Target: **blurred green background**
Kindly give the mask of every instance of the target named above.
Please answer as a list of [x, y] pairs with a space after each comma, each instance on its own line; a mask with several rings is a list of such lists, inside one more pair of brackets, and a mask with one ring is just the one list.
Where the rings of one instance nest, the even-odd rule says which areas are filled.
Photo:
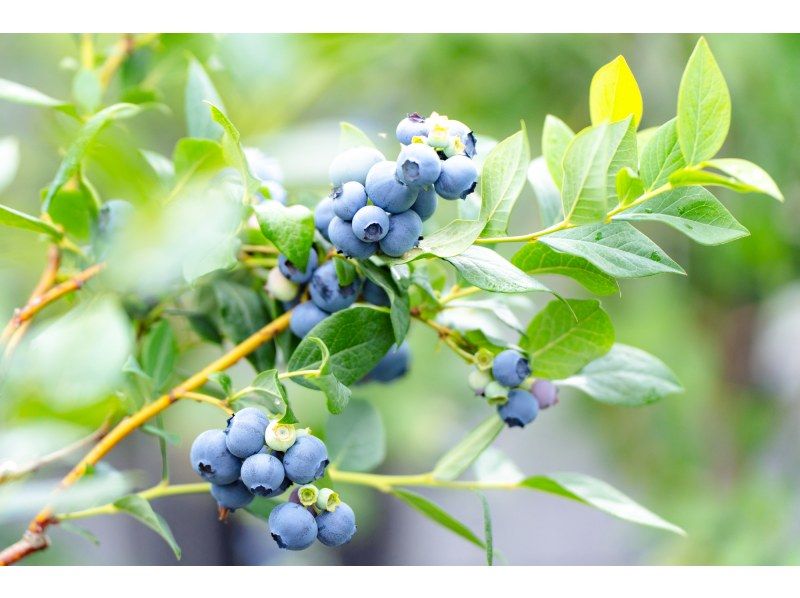
[[[800, 184], [795, 147], [800, 128], [800, 37], [793, 35], [711, 35], [708, 39], [729, 85], [733, 102], [732, 131], [720, 155], [747, 158], [767, 169], [785, 193], [785, 206], [763, 197], [713, 189], [752, 235], [724, 247], [700, 247], [671, 229], [651, 225], [643, 229], [686, 269], [688, 277], [664, 276], [623, 282], [622, 296], [603, 299], [617, 328], [617, 340], [649, 351], [673, 367], [687, 393], [638, 409], [611, 408], [570, 393], [528, 429], [504, 433], [498, 444], [527, 474], [570, 469], [603, 478], [689, 532], [686, 539], [638, 528], [577, 505], [534, 493], [493, 494], [496, 545], [510, 564], [800, 564], [800, 496], [798, 434], [800, 419], [800, 303], [797, 194]], [[479, 135], [501, 140], [525, 121], [536, 157], [544, 115], [554, 113], [576, 130], [588, 125], [588, 87], [594, 70], [623, 53], [637, 78], [646, 104], [641, 128], [658, 125], [675, 115], [679, 79], [697, 35], [442, 35], [168, 35], [152, 47], [137, 51], [112, 85], [112, 93], [146, 94], [170, 107], [172, 114], [155, 111], [107, 131], [90, 158], [89, 173], [101, 196], [145, 202], [151, 189], [133, 147], [143, 147], [169, 155], [176, 140], [185, 134], [182, 115], [187, 55], [195, 55], [206, 64], [231, 117], [246, 142], [280, 161], [292, 201], [312, 202], [325, 193], [327, 165], [335, 154], [340, 119], [356, 124], [389, 149], [396, 122], [409, 111], [436, 111], [468, 123]], [[274, 550], [262, 524], [241, 515], [226, 527], [215, 523], [213, 502], [205, 495], [156, 502], [184, 548], [184, 564], [262, 563], [433, 564], [481, 564], [482, 553], [384, 496], [348, 487], [348, 501], [358, 505], [360, 531], [353, 543], [339, 553], [318, 548], [289, 557]], [[486, 405], [472, 397], [465, 383], [467, 368], [443, 347], [429, 330], [412, 328], [412, 375], [391, 387], [363, 386], [354, 394], [371, 400], [385, 416], [390, 451], [382, 472], [421, 472], [486, 414]], [[15, 135], [21, 142], [20, 172], [0, 201], [31, 213], [39, 212], [38, 192], [52, 177], [71, 130], [63, 117], [22, 106], [1, 104], [0, 136]], [[122, 517], [86, 521], [103, 543], [99, 548], [56, 528], [53, 548], [29, 561], [41, 563], [174, 563], [171, 553], [152, 532]], [[76, 37], [67, 35], [0, 35], [0, 77], [24, 83], [57, 97], [68, 97], [77, 57]], [[0, 238], [0, 314], [4, 319], [27, 297], [44, 263], [44, 247], [32, 234], [3, 228]], [[197, 405], [179, 405], [166, 416], [168, 427], [181, 435], [182, 445], [170, 448], [175, 481], [194, 481], [186, 457], [191, 439], [203, 428], [221, 425], [217, 414]], [[0, 408], [0, 448], [19, 445], [37, 455], [37, 439], [24, 428], [52, 422], [46, 408]], [[116, 468], [140, 470], [145, 482], [158, 480], [159, 456], [154, 438], [138, 434], [110, 459]], [[431, 494], [476, 530], [482, 525], [478, 498], [449, 491]], [[533, 192], [527, 187], [512, 220], [511, 234], [537, 229]], [[293, 386], [300, 418], [319, 429], [325, 417], [317, 397]], [[178, 369], [188, 372], [214, 354], [216, 348], [202, 344], [183, 355]], [[6, 545], [18, 536], [24, 519], [0, 520], [0, 541]], [[93, 422], [98, 414], [79, 412], [57, 416], [82, 426]], [[234, 370], [245, 383], [253, 375], [244, 364]], [[97, 47], [109, 47], [118, 37], [101, 34]], [[565, 293], [581, 295], [571, 283], [555, 283]], [[435, 218], [442, 225], [454, 214], [444, 209]], [[0, 510], [17, 497], [0, 495]]]

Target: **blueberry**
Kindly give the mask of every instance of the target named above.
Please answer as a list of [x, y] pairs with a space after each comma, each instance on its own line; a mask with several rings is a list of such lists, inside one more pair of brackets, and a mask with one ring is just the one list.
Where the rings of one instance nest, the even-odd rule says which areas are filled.
[[530, 366], [528, 361], [520, 352], [510, 349], [503, 351], [495, 356], [492, 365], [492, 372], [494, 377], [498, 382], [507, 387], [512, 388], [520, 385], [531, 372]]
[[386, 236], [389, 228], [389, 217], [383, 209], [373, 205], [361, 207], [352, 219], [352, 228], [354, 233], [361, 241], [368, 242], [375, 242], [379, 241]]
[[374, 381], [384, 383], [388, 383], [405, 375], [408, 371], [410, 359], [410, 350], [407, 342], [403, 342], [399, 348], [392, 348], [373, 368], [364, 378], [364, 381]]
[[333, 201], [330, 197], [326, 197], [318, 203], [315, 209], [314, 216], [315, 227], [326, 240], [330, 240], [328, 234], [328, 228], [331, 221], [335, 215], [333, 209]]
[[349, 542], [357, 530], [356, 522], [354, 513], [350, 506], [345, 503], [340, 503], [334, 511], [324, 511], [319, 514], [316, 519], [318, 530], [317, 535], [317, 539], [323, 544], [330, 547], [335, 547], [343, 545]]
[[241, 464], [241, 460], [228, 451], [226, 443], [227, 435], [221, 430], [209, 430], [200, 434], [193, 443], [190, 452], [190, 460], [194, 471], [204, 479], [214, 484], [222, 485], [231, 484], [239, 478]]
[[366, 186], [366, 191], [369, 198], [374, 204], [390, 213], [399, 213], [407, 210], [413, 205], [419, 191], [415, 188], [411, 188], [396, 178], [396, 163], [391, 161], [382, 161], [372, 167], [367, 175]]
[[425, 118], [417, 113], [411, 113], [404, 119], [400, 121], [396, 129], [396, 137], [401, 144], [407, 145], [412, 143], [413, 137], [425, 137], [428, 133], [428, 128]]
[[539, 408], [537, 401], [530, 392], [520, 389], [514, 389], [509, 392], [508, 399], [504, 404], [498, 406], [498, 412], [501, 417], [509, 427], [523, 427], [534, 420], [538, 414]]
[[328, 236], [330, 241], [341, 251], [346, 255], [358, 259], [366, 259], [372, 256], [377, 251], [377, 247], [376, 243], [367, 243], [358, 238], [354, 233], [352, 223], [343, 220], [336, 215], [331, 221], [328, 230]]
[[329, 461], [326, 447], [322, 441], [314, 436], [300, 436], [296, 441], [284, 454], [283, 463], [287, 477], [297, 484], [308, 484], [323, 476]]
[[98, 233], [104, 238], [108, 238], [112, 237], [127, 226], [134, 214], [135, 210], [134, 206], [126, 200], [115, 199], [105, 202], [101, 207], [98, 215], [97, 224]]
[[331, 183], [336, 187], [350, 181], [355, 181], [364, 185], [366, 184], [367, 174], [373, 165], [386, 159], [381, 152], [376, 149], [367, 147], [355, 147], [347, 150], [338, 155], [331, 164], [329, 172]]
[[389, 230], [387, 234], [380, 242], [380, 248], [386, 254], [393, 257], [399, 257], [417, 245], [422, 229], [422, 221], [418, 214], [412, 210], [390, 216]]
[[435, 212], [437, 206], [438, 200], [434, 187], [430, 185], [431, 186], [420, 188], [417, 198], [410, 209], [417, 213], [422, 221], [428, 220]]
[[268, 528], [273, 538], [280, 548], [291, 550], [302, 550], [307, 548], [315, 541], [317, 534], [317, 524], [313, 515], [302, 506], [292, 502], [288, 502], [275, 507], [271, 512], [268, 519]]
[[302, 338], [306, 336], [311, 329], [331, 314], [322, 310], [310, 301], [306, 301], [294, 308], [290, 317], [290, 329], [295, 336]]
[[340, 286], [333, 262], [327, 262], [315, 271], [309, 286], [311, 299], [319, 308], [330, 313], [342, 310], [354, 303], [361, 290], [362, 280], [358, 279], [346, 286]]
[[271, 296], [280, 301], [290, 301], [296, 298], [298, 294], [298, 285], [291, 281], [282, 274], [279, 268], [272, 268], [269, 272], [265, 288]]
[[531, 392], [535, 398], [540, 409], [546, 409], [558, 403], [558, 388], [550, 380], [539, 379], [534, 382], [531, 388]]
[[279, 255], [278, 267], [283, 275], [291, 281], [297, 284], [303, 284], [309, 281], [318, 263], [318, 258], [315, 249], [312, 247], [309, 252], [306, 268], [303, 272], [289, 260], [283, 254]]
[[237, 509], [244, 508], [252, 502], [254, 496], [241, 481], [237, 481], [226, 485], [218, 485], [212, 484], [210, 492], [212, 496], [217, 502], [220, 507], [233, 511]]
[[367, 205], [367, 195], [364, 187], [361, 183], [354, 181], [349, 181], [338, 187], [334, 188], [330, 195], [333, 202], [333, 212], [342, 219], [348, 221], [352, 220], [356, 212]]
[[456, 155], [449, 158], [442, 163], [441, 173], [435, 184], [435, 190], [442, 198], [450, 200], [460, 198], [466, 198], [475, 188], [477, 180], [478, 174], [477, 168], [471, 159], [462, 155]]
[[246, 160], [252, 174], [262, 182], [273, 181], [279, 182], [283, 180], [283, 174], [277, 160], [268, 156], [258, 148], [252, 147], [246, 147], [244, 150]]
[[377, 306], [390, 307], [390, 300], [388, 295], [384, 289], [370, 280], [366, 280], [362, 292], [363, 299], [367, 302]]
[[413, 143], [403, 147], [397, 159], [395, 177], [410, 187], [418, 187], [433, 184], [439, 178], [442, 166], [441, 161], [436, 151], [428, 145], [420, 143]]
[[271, 454], [265, 453], [260, 453], [249, 457], [243, 462], [241, 470], [241, 480], [251, 493], [264, 497], [272, 497], [282, 493], [285, 476], [283, 465], [279, 459]]
[[239, 458], [244, 459], [257, 453], [264, 445], [264, 433], [269, 422], [265, 414], [255, 407], [248, 407], [237, 412], [229, 419], [227, 429], [225, 430], [227, 447], [229, 452]]
[[464, 153], [471, 158], [475, 156], [476, 152], [476, 140], [472, 131], [468, 126], [461, 122], [456, 120], [448, 120], [448, 128], [450, 135], [459, 137], [464, 147]]

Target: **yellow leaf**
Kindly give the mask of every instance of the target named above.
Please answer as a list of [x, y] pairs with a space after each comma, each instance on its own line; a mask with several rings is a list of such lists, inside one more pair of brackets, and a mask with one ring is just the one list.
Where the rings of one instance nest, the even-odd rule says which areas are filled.
[[590, 110], [591, 120], [593, 125], [604, 122], [617, 122], [632, 114], [636, 128], [641, 121], [643, 110], [642, 96], [635, 78], [624, 57], [620, 55], [612, 61], [600, 68], [593, 77], [590, 88]]

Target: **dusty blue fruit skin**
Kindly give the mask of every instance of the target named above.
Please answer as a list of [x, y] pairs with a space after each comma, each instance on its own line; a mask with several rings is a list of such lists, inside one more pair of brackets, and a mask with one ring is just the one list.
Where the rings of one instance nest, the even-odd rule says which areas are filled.
[[367, 279], [364, 284], [362, 292], [363, 299], [367, 302], [377, 306], [381, 306], [390, 307], [390, 300], [388, 295], [385, 290], [375, 283]]
[[428, 136], [429, 128], [426, 123], [426, 119], [417, 113], [410, 113], [408, 117], [400, 121], [396, 129], [396, 137], [400, 143], [406, 145], [411, 144], [414, 136], [424, 137]]
[[352, 219], [352, 226], [353, 232], [357, 238], [364, 242], [375, 242], [379, 241], [386, 236], [389, 228], [389, 215], [382, 209], [373, 205], [361, 207]]
[[461, 140], [465, 147], [465, 154], [470, 158], [474, 157], [476, 153], [476, 139], [471, 129], [462, 122], [454, 120], [448, 120], [448, 129], [450, 134], [458, 136]]
[[260, 453], [249, 457], [243, 462], [241, 470], [241, 480], [250, 492], [256, 495], [264, 497], [271, 497], [283, 492], [282, 487], [285, 480], [284, 468], [280, 460], [276, 457], [267, 453]]
[[538, 403], [531, 393], [525, 390], [519, 389], [514, 389], [509, 392], [507, 403], [498, 406], [498, 412], [500, 416], [509, 427], [523, 427], [533, 421], [537, 416], [539, 409]]
[[360, 293], [363, 280], [358, 278], [349, 285], [342, 287], [339, 283], [334, 264], [329, 261], [316, 270], [309, 286], [310, 295], [313, 302], [322, 310], [331, 313], [347, 308], [354, 302]]
[[399, 348], [392, 348], [373, 368], [364, 378], [362, 381], [366, 382], [373, 381], [383, 383], [389, 383], [403, 376], [408, 372], [410, 360], [410, 349], [408, 343], [404, 341]]
[[537, 379], [531, 387], [531, 392], [535, 398], [540, 409], [546, 409], [558, 403], [558, 388], [551, 381], [542, 379]]
[[190, 451], [190, 460], [194, 471], [204, 479], [214, 484], [221, 485], [231, 484], [239, 478], [241, 466], [241, 460], [228, 451], [226, 443], [227, 435], [221, 430], [207, 430], [199, 435], [194, 441]]
[[371, 168], [367, 176], [366, 185], [367, 195], [374, 204], [388, 212], [394, 214], [406, 211], [413, 205], [418, 193], [418, 189], [410, 187], [398, 180], [395, 174], [396, 168], [396, 163], [391, 161], [382, 161]]
[[476, 185], [478, 174], [477, 168], [471, 159], [462, 155], [457, 155], [449, 158], [442, 163], [441, 173], [435, 184], [435, 190], [442, 198], [450, 200], [461, 198], [463, 199], [473, 191]]
[[212, 484], [210, 492], [213, 498], [217, 501], [218, 505], [231, 511], [245, 507], [252, 502], [254, 496], [241, 481], [237, 481], [230, 484], [224, 485], [218, 485]]
[[397, 159], [395, 175], [401, 181], [410, 187], [419, 187], [433, 184], [439, 178], [442, 166], [441, 161], [435, 149], [426, 144], [418, 143], [413, 143], [403, 147]]
[[344, 220], [348, 221], [352, 220], [356, 212], [367, 205], [367, 195], [364, 187], [361, 183], [354, 181], [349, 181], [338, 187], [334, 188], [330, 195], [333, 202], [333, 208], [334, 214]]
[[323, 511], [316, 517], [316, 521], [318, 529], [317, 535], [317, 539], [323, 544], [330, 547], [335, 547], [343, 545], [349, 542], [357, 531], [355, 516], [351, 507], [345, 503], [341, 502], [338, 506], [335, 511]]
[[333, 201], [330, 197], [326, 197], [317, 204], [314, 213], [314, 220], [316, 228], [325, 239], [329, 241], [328, 228], [331, 221], [335, 215], [333, 209]]
[[316, 538], [318, 529], [314, 516], [302, 506], [292, 502], [288, 502], [275, 507], [271, 512], [268, 519], [268, 528], [273, 538], [280, 548], [297, 551], [308, 548]]
[[329, 173], [331, 183], [336, 187], [340, 186], [349, 181], [355, 181], [365, 185], [368, 172], [373, 165], [384, 160], [383, 154], [376, 149], [367, 147], [359, 147], [346, 150], [337, 156], [330, 165]]
[[266, 415], [256, 408], [248, 407], [234, 414], [228, 421], [228, 425], [225, 431], [227, 448], [230, 453], [241, 459], [245, 459], [259, 452], [264, 445], [264, 436], [268, 422]]
[[289, 327], [293, 334], [300, 338], [304, 338], [313, 328], [317, 324], [329, 316], [328, 312], [322, 310], [311, 301], [307, 301], [295, 307], [291, 314]]
[[364, 242], [354, 234], [352, 223], [343, 220], [336, 215], [330, 222], [328, 233], [328, 237], [335, 247], [347, 256], [359, 259], [366, 259], [374, 255], [377, 250], [377, 244]]
[[289, 280], [297, 284], [303, 284], [309, 281], [318, 263], [318, 258], [316, 252], [313, 247], [309, 251], [309, 255], [306, 268], [304, 271], [299, 270], [291, 261], [287, 259], [285, 255], [281, 254], [279, 256], [278, 266], [281, 273]]
[[271, 181], [281, 182], [283, 179], [283, 173], [277, 160], [270, 157], [257, 147], [246, 147], [244, 150], [245, 157], [252, 174], [262, 182]]
[[422, 221], [418, 214], [413, 210], [409, 210], [399, 214], [393, 214], [390, 218], [389, 230], [387, 234], [380, 242], [380, 248], [386, 254], [393, 257], [399, 257], [417, 245], [422, 231]]
[[321, 440], [313, 436], [301, 436], [284, 454], [283, 463], [287, 478], [298, 484], [308, 484], [323, 476], [329, 461], [326, 447]]
[[422, 187], [419, 191], [417, 198], [410, 209], [416, 212], [420, 217], [423, 222], [427, 220], [435, 213], [438, 201], [438, 199], [433, 185]]
[[520, 352], [510, 349], [508, 349], [495, 356], [492, 365], [492, 372], [495, 379], [504, 386], [511, 388], [520, 385], [531, 372], [530, 366], [528, 360]]

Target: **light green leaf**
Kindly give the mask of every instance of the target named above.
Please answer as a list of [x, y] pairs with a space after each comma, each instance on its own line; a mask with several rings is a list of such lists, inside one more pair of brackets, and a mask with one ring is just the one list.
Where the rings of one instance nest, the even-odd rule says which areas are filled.
[[190, 137], [219, 140], [222, 134], [222, 129], [219, 123], [215, 122], [209, 113], [207, 102], [224, 109], [224, 105], [213, 83], [201, 63], [194, 58], [190, 58], [188, 68], [184, 105], [188, 133]]
[[448, 513], [437, 504], [418, 494], [404, 489], [397, 488], [392, 490], [392, 494], [433, 521], [482, 549], [485, 549], [485, 543], [481, 540], [467, 527]]
[[470, 284], [486, 290], [507, 293], [542, 292], [551, 292], [548, 288], [528, 275], [491, 249], [473, 245], [460, 255], [446, 258]]
[[46, 234], [57, 240], [62, 238], [62, 233], [50, 224], [38, 218], [24, 213], [4, 205], [0, 204], [0, 224], [12, 227]]
[[712, 158], [722, 146], [728, 133], [731, 116], [731, 101], [727, 85], [705, 39], [701, 36], [686, 66], [680, 83], [677, 112], [677, 132], [681, 150], [688, 165], [693, 165]]
[[4, 100], [16, 103], [34, 106], [54, 108], [63, 112], [74, 115], [74, 107], [67, 102], [53, 98], [39, 91], [21, 84], [0, 78], [0, 100]]
[[685, 187], [659, 195], [643, 204], [617, 215], [614, 220], [637, 221], [651, 221], [662, 222], [678, 230], [697, 242], [706, 245], [716, 245], [732, 241], [749, 235], [747, 229], [738, 222], [715, 196], [701, 187]]
[[342, 121], [340, 124], [340, 134], [339, 151], [344, 152], [345, 150], [357, 147], [368, 147], [375, 148], [374, 144], [364, 132], [350, 123]]
[[386, 454], [386, 442], [384, 426], [380, 414], [369, 401], [354, 399], [343, 413], [334, 417], [329, 417], [326, 428], [325, 441], [332, 466], [338, 469], [350, 471], [370, 471], [382, 463]]
[[240, 133], [227, 116], [222, 109], [209, 102], [212, 119], [223, 128], [222, 144], [223, 154], [227, 162], [239, 172], [244, 188], [243, 204], [249, 203], [249, 195], [259, 190], [261, 186], [261, 181], [252, 175], [248, 162], [240, 142]]
[[616, 278], [632, 278], [648, 276], [664, 272], [685, 274], [682, 268], [652, 241], [628, 223], [620, 222], [613, 222], [609, 224], [600, 224], [588, 225], [562, 231], [540, 238], [538, 242], [544, 243], [561, 252], [582, 257], [607, 274]]
[[[720, 159], [707, 160], [703, 165], [719, 170], [735, 179], [739, 191], [764, 193], [780, 201], [784, 201], [784, 197], [776, 183], [766, 171], [754, 163], [741, 159]], [[722, 183], [725, 187], [730, 185]]]
[[[228, 338], [235, 343], [240, 343], [266, 325], [269, 320], [269, 315], [258, 293], [250, 287], [224, 280], [218, 280], [213, 286], [213, 292], [216, 303], [219, 326]], [[273, 342], [263, 344], [246, 357], [259, 372], [274, 367], [275, 355], [275, 346]]]
[[616, 191], [617, 197], [621, 206], [626, 206], [630, 204], [644, 193], [644, 185], [638, 174], [629, 167], [624, 167], [617, 173], [616, 180]]
[[80, 69], [73, 78], [72, 87], [72, 94], [77, 104], [85, 114], [91, 114], [95, 112], [101, 103], [103, 92], [103, 88], [97, 73], [95, 71], [87, 69]]
[[610, 319], [597, 300], [570, 300], [553, 300], [531, 320], [524, 339], [520, 343], [529, 355], [533, 376], [549, 379], [559, 379], [573, 374], [592, 361], [608, 352], [613, 345], [615, 333]]
[[168, 525], [164, 519], [152, 509], [152, 507], [148, 501], [140, 496], [136, 495], [129, 495], [120, 499], [113, 503], [117, 509], [130, 515], [160, 535], [167, 543], [173, 551], [177, 559], [181, 559], [181, 550], [176, 541]]
[[473, 430], [454, 447], [439, 459], [433, 469], [433, 477], [440, 480], [454, 480], [467, 470], [478, 457], [489, 447], [506, 425], [495, 413]]
[[326, 396], [326, 406], [329, 412], [333, 414], [339, 414], [343, 412], [349, 403], [351, 395], [350, 389], [339, 381], [334, 374], [324, 374], [317, 377], [307, 378], [306, 380], [318, 388]]
[[256, 213], [262, 233], [269, 240], [292, 262], [301, 270], [305, 270], [309, 256], [309, 252], [313, 243], [315, 227], [313, 213], [304, 205], [294, 205], [287, 207], [276, 201], [268, 201], [256, 206]]
[[245, 507], [245, 511], [258, 518], [264, 521], [268, 521], [269, 515], [273, 509], [284, 502], [282, 499], [276, 498], [267, 498], [256, 496], [252, 502], [247, 506]]
[[567, 386], [579, 389], [591, 397], [601, 402], [625, 406], [637, 406], [657, 401], [666, 396], [683, 392], [683, 389], [673, 374], [665, 364], [653, 356], [640, 349], [617, 343], [606, 355], [589, 364], [576, 374], [559, 382], [559, 386]]
[[563, 168], [562, 164], [567, 148], [575, 136], [571, 128], [558, 118], [552, 115], [547, 115], [544, 123], [542, 135], [542, 152], [548, 170], [556, 189], [561, 189], [563, 180]]
[[536, 242], [523, 245], [511, 259], [512, 263], [522, 270], [530, 274], [555, 274], [573, 278], [591, 292], [598, 295], [611, 295], [619, 292], [619, 286], [614, 278], [606, 274], [582, 257], [559, 252], [543, 243]]
[[231, 402], [240, 409], [249, 406], [264, 408], [272, 417], [279, 417], [284, 423], [297, 423], [289, 407], [286, 389], [280, 380], [278, 371], [274, 369], [269, 369], [258, 374], [250, 385], [241, 391], [233, 395]]
[[608, 484], [599, 480], [583, 474], [564, 472], [530, 477], [520, 483], [520, 487], [533, 489], [571, 499], [596, 508], [618, 518], [642, 525], [658, 528], [681, 535], [685, 535], [685, 531], [673, 524], [668, 522], [640, 505]]
[[641, 153], [639, 174], [647, 190], [652, 190], [666, 183], [672, 173], [684, 167], [685, 163], [678, 139], [677, 126], [677, 119], [672, 119], [658, 128], [648, 142], [644, 145]]
[[332, 257], [338, 281], [340, 286], [348, 286], [356, 279], [357, 273], [355, 265], [349, 260], [341, 256], [336, 255]]
[[490, 507], [487, 498], [483, 493], [478, 493], [480, 499], [482, 504], [484, 523], [484, 530], [487, 565], [492, 567], [494, 557], [492, 525]]
[[509, 137], [495, 146], [487, 156], [484, 162], [480, 179], [480, 195], [482, 199], [480, 221], [487, 223], [480, 236], [488, 237], [506, 234], [511, 211], [525, 184], [527, 170], [530, 160], [530, 151], [526, 131], [523, 124], [522, 130]]
[[563, 219], [563, 209], [560, 192], [556, 186], [543, 157], [540, 157], [533, 160], [528, 170], [528, 180], [532, 186], [538, 202], [541, 224], [544, 228], [550, 226]]
[[175, 187], [181, 186], [197, 173], [221, 170], [225, 163], [221, 144], [214, 140], [198, 138], [182, 138], [176, 143], [173, 153], [174, 172], [177, 179]]
[[643, 114], [643, 103], [641, 93], [635, 78], [624, 57], [620, 55], [616, 58], [599, 69], [592, 78], [590, 89], [590, 111], [592, 124], [597, 124], [605, 122], [616, 122], [629, 116], [633, 117], [634, 128], [637, 128]]
[[64, 521], [60, 521], [58, 527], [64, 530], [77, 535], [83, 538], [96, 546], [100, 546], [100, 541], [97, 536], [87, 529], [75, 524], [72, 521], [66, 520]]
[[156, 391], [161, 390], [168, 381], [173, 369], [178, 350], [177, 341], [171, 327], [167, 321], [162, 320], [152, 327], [145, 336], [142, 342], [141, 362], [143, 370], [152, 378]]
[[19, 164], [19, 145], [18, 140], [14, 137], [9, 136], [0, 138], [0, 193], [12, 182], [16, 175]]
[[175, 175], [175, 171], [174, 166], [171, 160], [162, 154], [151, 150], [139, 149], [141, 154], [158, 178], [162, 185], [166, 186], [170, 183]]
[[450, 221], [446, 226], [423, 239], [416, 250], [412, 250], [401, 262], [405, 262], [429, 255], [445, 258], [455, 256], [460, 254], [473, 244], [474, 240], [477, 239], [484, 227], [484, 222], [480, 220], [475, 221], [457, 220]]
[[52, 199], [49, 210], [49, 215], [53, 224], [59, 227], [69, 236], [81, 242], [88, 242], [95, 231], [98, 214], [98, 200], [90, 187], [81, 183], [75, 186], [65, 186], [58, 190]]
[[386, 291], [390, 301], [390, 314], [395, 341], [398, 346], [402, 343], [408, 332], [410, 325], [410, 301], [407, 293], [394, 279], [388, 269], [379, 267], [368, 261], [361, 262], [361, 268], [366, 277]]

